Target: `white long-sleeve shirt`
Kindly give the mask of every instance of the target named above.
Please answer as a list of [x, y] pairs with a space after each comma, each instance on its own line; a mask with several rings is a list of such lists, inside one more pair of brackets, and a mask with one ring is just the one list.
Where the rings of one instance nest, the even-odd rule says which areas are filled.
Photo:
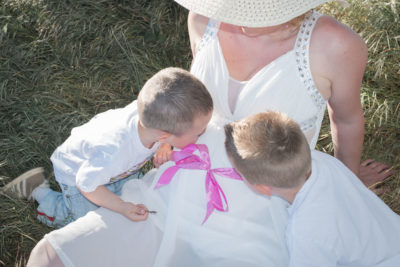
[[368, 266], [391, 267], [400, 266], [400, 217], [395, 213], [379, 198], [371, 191], [365, 187], [357, 177], [338, 160], [331, 156], [317, 151], [312, 151], [312, 174], [297, 194], [293, 203], [288, 209], [289, 219], [286, 231], [286, 238], [290, 256], [290, 267], [320, 267], [341, 266], [364, 267]]

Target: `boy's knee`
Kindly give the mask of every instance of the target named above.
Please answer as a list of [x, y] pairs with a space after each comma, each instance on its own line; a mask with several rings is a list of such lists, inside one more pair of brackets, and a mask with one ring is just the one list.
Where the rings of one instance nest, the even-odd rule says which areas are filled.
[[64, 265], [59, 258], [57, 254], [53, 248], [47, 240], [43, 238], [34, 248], [31, 253], [26, 267], [64, 267]]

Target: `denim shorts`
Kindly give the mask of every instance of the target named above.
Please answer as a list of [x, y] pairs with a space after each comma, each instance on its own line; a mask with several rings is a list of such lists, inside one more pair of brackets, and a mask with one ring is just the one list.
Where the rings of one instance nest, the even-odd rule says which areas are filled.
[[[62, 192], [50, 190], [48, 194], [44, 198], [40, 200], [37, 210], [38, 216], [37, 216], [40, 221], [52, 227], [61, 227], [85, 215], [90, 211], [95, 210], [100, 207], [96, 205], [83, 196], [76, 186], [72, 186], [59, 183]], [[123, 186], [127, 181], [139, 177], [135, 174], [113, 183], [105, 185], [110, 191], [119, 196], [121, 195]]]

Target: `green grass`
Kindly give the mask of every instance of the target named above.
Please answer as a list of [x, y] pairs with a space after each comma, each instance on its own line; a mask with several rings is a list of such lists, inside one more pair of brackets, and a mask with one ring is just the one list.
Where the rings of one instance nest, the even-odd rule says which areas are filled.
[[[34, 167], [44, 166], [48, 177], [53, 176], [49, 157], [55, 148], [67, 138], [72, 128], [89, 120], [93, 115], [111, 108], [124, 106], [133, 100], [146, 79], [162, 68], [169, 66], [178, 66], [188, 69], [191, 61], [186, 22], [187, 12], [169, 0], [128, 0], [124, 1], [110, 0], [0, 0], [0, 187], [20, 174]], [[344, 10], [336, 4], [327, 4], [321, 10], [336, 17], [359, 33], [367, 42], [369, 49], [369, 59], [362, 90], [362, 99], [366, 120], [366, 134], [363, 158], [373, 158], [384, 161], [400, 169], [400, 56], [399, 1], [353, 0], [351, 7]], [[22, 201], [0, 194], [0, 266], [24, 266], [33, 246], [50, 229], [38, 223], [35, 218], [35, 204]], [[388, 184], [393, 189], [382, 197], [395, 212], [400, 213], [400, 177], [398, 173]], [[332, 154], [328, 121], [324, 120], [318, 148]], [[53, 179], [52, 186], [57, 187]]]

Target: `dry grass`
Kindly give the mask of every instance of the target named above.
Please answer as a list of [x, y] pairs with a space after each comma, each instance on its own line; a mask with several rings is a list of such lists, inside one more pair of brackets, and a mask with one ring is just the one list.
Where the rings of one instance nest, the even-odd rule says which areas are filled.
[[[134, 1], [98, 0], [71, 0], [67, 1], [51, 0], [0, 0], [0, 187], [32, 167], [44, 166], [49, 177], [53, 175], [49, 157], [53, 150], [69, 135], [70, 129], [87, 121], [95, 114], [111, 108], [123, 106], [135, 98], [144, 81], [161, 68], [171, 66], [189, 67], [191, 58], [186, 30], [186, 11], [169, 0], [138, 0]], [[363, 157], [381, 160], [393, 165], [396, 169], [400, 169], [400, 55], [399, 2], [394, 0], [370, 1], [352, 0], [351, 7], [345, 10], [334, 4], [324, 5], [322, 12], [335, 16], [361, 34], [367, 42], [370, 52], [368, 65], [362, 90], [362, 98], [366, 119], [366, 137]], [[35, 204], [22, 201], [0, 194], [0, 266], [23, 266], [34, 244], [50, 229], [35, 221]], [[382, 197], [395, 212], [400, 213], [400, 173], [387, 183], [393, 189]], [[332, 153], [332, 148], [327, 120], [325, 120], [318, 145], [319, 149]]]
[[[365, 118], [365, 135], [363, 159], [371, 158], [391, 164], [398, 172], [388, 181], [384, 185], [391, 189], [380, 197], [397, 213], [400, 214], [400, 90], [400, 2], [396, 0], [359, 0], [350, 2], [351, 6], [345, 9], [340, 8], [337, 4], [331, 3], [323, 6], [320, 11], [326, 14], [330, 14], [344, 23], [361, 35], [368, 45], [369, 57], [364, 79], [361, 96]], [[328, 120], [326, 117], [320, 137], [318, 148], [332, 154], [332, 146], [329, 134]]]

